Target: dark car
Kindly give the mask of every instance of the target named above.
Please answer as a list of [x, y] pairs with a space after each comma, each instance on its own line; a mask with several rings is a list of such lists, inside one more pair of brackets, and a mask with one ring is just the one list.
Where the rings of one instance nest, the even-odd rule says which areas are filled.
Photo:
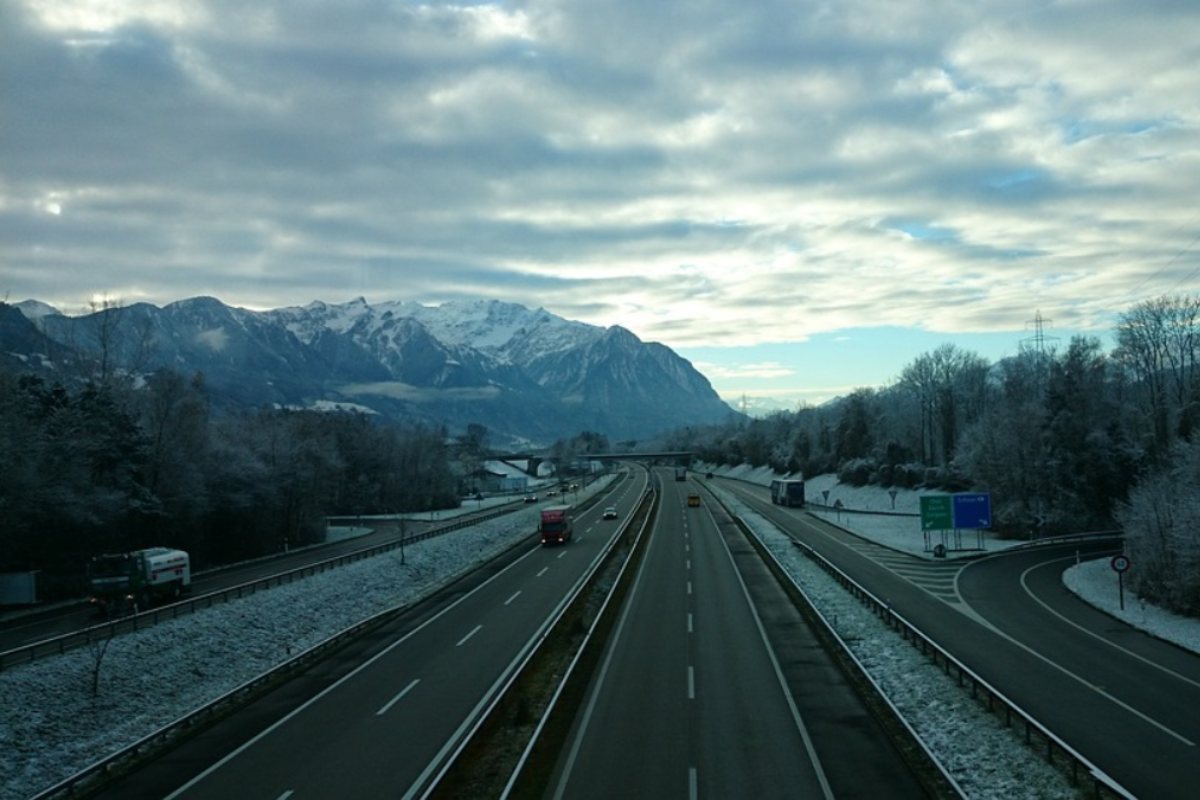
[[536, 494], [531, 494], [524, 497], [524, 503], [535, 503], [539, 500]]

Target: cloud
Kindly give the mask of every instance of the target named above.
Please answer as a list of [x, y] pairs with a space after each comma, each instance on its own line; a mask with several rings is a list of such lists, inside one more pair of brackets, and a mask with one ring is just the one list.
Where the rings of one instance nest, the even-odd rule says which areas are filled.
[[788, 377], [797, 373], [795, 369], [779, 362], [765, 362], [729, 365], [706, 362], [697, 362], [693, 365], [705, 375], [717, 380], [726, 381], [749, 378], [766, 378], [771, 379]]
[[178, 3], [27, 0], [8, 4], [0, 34], [0, 119], [0, 292], [72, 307], [94, 293], [161, 304], [202, 293], [245, 307], [267, 308], [362, 295], [373, 301], [496, 297], [602, 325], [618, 324], [670, 346], [803, 340], [819, 332], [871, 325], [916, 326], [941, 332], [1019, 330], [1037, 307], [1071, 329], [1103, 326], [1131, 300], [1196, 284], [1194, 177], [1200, 170], [1199, 7], [1189, 3], [1097, 4], [988, 1], [966, 5], [875, 0], [703, 4], [537, 0], [509, 3], [246, 3], [218, 0]]

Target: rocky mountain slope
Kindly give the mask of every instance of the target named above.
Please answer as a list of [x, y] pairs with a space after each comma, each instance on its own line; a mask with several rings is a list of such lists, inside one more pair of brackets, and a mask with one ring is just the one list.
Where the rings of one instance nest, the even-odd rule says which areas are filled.
[[35, 300], [0, 308], [0, 363], [7, 369], [27, 369], [65, 376], [103, 368], [142, 373], [166, 367], [188, 375], [200, 372], [216, 404], [327, 407], [346, 403], [391, 419], [444, 424], [453, 432], [473, 422], [487, 425], [499, 442], [540, 444], [590, 429], [615, 440], [643, 439], [674, 426], [715, 422], [733, 413], [692, 365], [661, 344], [646, 343], [624, 328], [590, 326], [516, 304], [491, 301], [448, 303], [434, 308], [400, 301], [371, 305], [361, 298], [341, 305], [322, 303], [257, 312], [228, 306], [213, 298], [199, 297], [158, 307], [143, 303], [67, 318]]

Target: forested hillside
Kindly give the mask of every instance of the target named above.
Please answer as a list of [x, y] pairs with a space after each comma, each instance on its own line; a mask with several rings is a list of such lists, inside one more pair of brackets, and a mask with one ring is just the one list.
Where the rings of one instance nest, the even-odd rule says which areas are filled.
[[1191, 613], [1200, 613], [1200, 373], [1200, 296], [1171, 296], [1142, 302], [1121, 315], [1115, 331], [1116, 348], [1106, 354], [1098, 338], [1075, 338], [1061, 347], [1031, 348], [996, 364], [948, 343], [904, 366], [896, 383], [881, 389], [860, 389], [836, 401], [741, 423], [677, 431], [668, 446], [693, 450], [710, 463], [767, 465], [782, 473], [837, 473], [844, 483], [990, 490], [997, 527], [1014, 537], [1125, 528], [1130, 553], [1140, 566], [1133, 578], [1140, 591]]
[[29, 375], [0, 372], [0, 571], [42, 570], [41, 593], [48, 598], [71, 594], [89, 556], [163, 544], [189, 550], [198, 568], [264, 554], [318, 540], [324, 529], [324, 515], [436, 508], [456, 504], [456, 481], [450, 473], [443, 430], [378, 424], [365, 415], [264, 409], [255, 412], [212, 414], [200, 374], [188, 379], [171, 372], [159, 372], [142, 381], [114, 376], [72, 390]]

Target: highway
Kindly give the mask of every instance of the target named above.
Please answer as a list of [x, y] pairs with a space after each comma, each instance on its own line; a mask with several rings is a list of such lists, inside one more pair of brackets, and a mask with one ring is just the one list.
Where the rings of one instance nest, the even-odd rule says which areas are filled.
[[1112, 542], [1077, 546], [1040, 548], [995, 554], [975, 561], [931, 561], [869, 543], [799, 510], [771, 506], [766, 489], [722, 481], [752, 507], [840, 567], [1138, 797], [1191, 798], [1200, 782], [1200, 714], [1200, 657], [1146, 635], [1089, 607], [1061, 586], [1061, 572], [1077, 558], [1111, 555]]
[[[370, 534], [317, 546], [296, 549], [292, 551], [194, 575], [191, 594], [195, 596], [236, 586], [258, 579], [307, 566], [366, 548], [399, 541], [402, 533], [398, 522], [365, 519], [362, 524], [375, 528]], [[20, 647], [78, 631], [101, 622], [94, 608], [84, 599], [77, 603], [61, 606], [37, 613], [0, 620], [0, 652]], [[420, 520], [406, 520], [404, 536], [413, 536], [450, 521], [438, 523]], [[472, 516], [485, 515], [496, 509], [490, 509]]]
[[553, 774], [548, 795], [555, 798], [659, 797], [670, 798], [889, 796], [925, 796], [895, 751], [764, 568], [742, 539], [737, 565], [758, 569], [748, 576], [762, 604], [770, 605], [770, 627], [786, 637], [786, 666], [778, 659], [726, 540], [737, 546], [741, 535], [727, 522], [725, 534], [708, 507], [688, 508], [685, 494], [698, 489], [690, 482], [678, 483], [662, 470], [663, 503], [635, 582]]
[[102, 797], [265, 798], [419, 796], [436, 775], [481, 707], [492, 697], [514, 663], [607, 542], [619, 529], [620, 521], [600, 520], [602, 506], [615, 503], [623, 517], [629, 514], [645, 491], [645, 474], [620, 482], [613, 497], [604, 499], [577, 520], [575, 540], [563, 547], [544, 548], [531, 542], [514, 559], [469, 590], [447, 593], [313, 668], [304, 678], [290, 682], [147, 766], [110, 786]]

